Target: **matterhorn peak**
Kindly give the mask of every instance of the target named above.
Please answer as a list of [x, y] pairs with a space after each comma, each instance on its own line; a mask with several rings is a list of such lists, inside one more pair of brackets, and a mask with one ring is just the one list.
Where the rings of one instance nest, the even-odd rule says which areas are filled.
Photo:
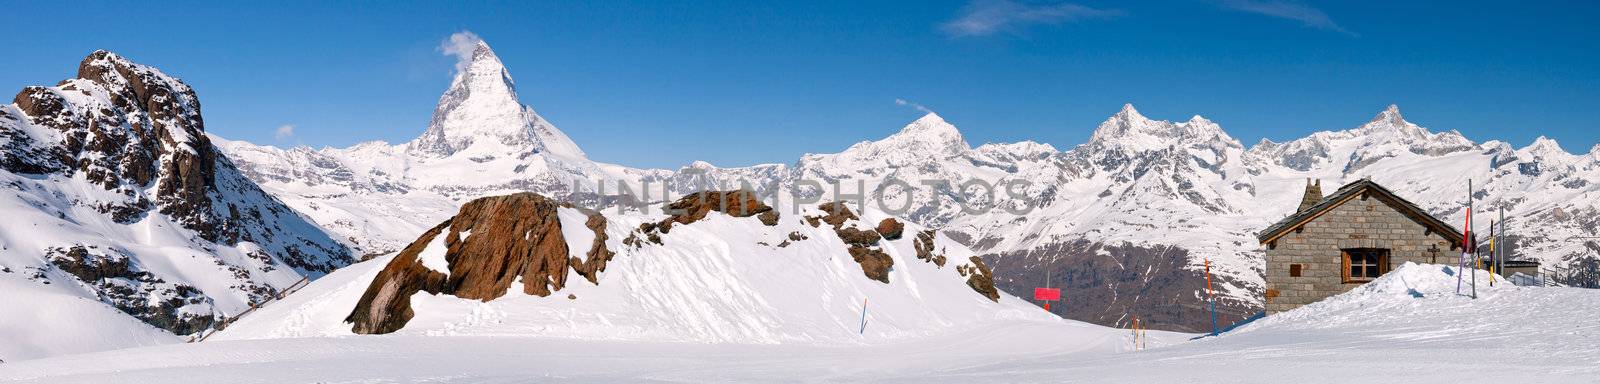
[[410, 148], [430, 156], [445, 157], [479, 144], [489, 145], [484, 151], [516, 153], [548, 152], [571, 158], [585, 158], [584, 154], [571, 140], [528, 107], [521, 103], [516, 92], [515, 84], [509, 72], [488, 44], [472, 35], [470, 53], [465, 52], [468, 48], [457, 44], [445, 49], [446, 53], [462, 58], [450, 87], [441, 97], [427, 131], [409, 144]]

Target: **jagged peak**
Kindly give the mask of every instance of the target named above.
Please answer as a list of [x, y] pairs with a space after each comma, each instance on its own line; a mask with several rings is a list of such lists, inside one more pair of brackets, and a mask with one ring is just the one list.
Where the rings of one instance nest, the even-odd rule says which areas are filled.
[[1407, 135], [1416, 136], [1426, 136], [1429, 132], [1424, 128], [1405, 120], [1398, 106], [1394, 104], [1390, 105], [1375, 115], [1370, 121], [1358, 128], [1358, 130], [1371, 132], [1372, 131], [1397, 131]]
[[1191, 143], [1196, 140], [1220, 140], [1231, 146], [1239, 146], [1219, 125], [1196, 114], [1188, 122], [1178, 123], [1162, 120], [1152, 120], [1140, 114], [1130, 103], [1124, 105], [1121, 110], [1100, 124], [1091, 137], [1089, 144], [1114, 145], [1139, 150], [1150, 150], [1159, 149], [1182, 143]]
[[1546, 136], [1540, 135], [1529, 145], [1519, 150], [1520, 152], [1536, 156], [1557, 154], [1568, 155], [1560, 146], [1557, 141]]
[[1600, 143], [1596, 143], [1595, 145], [1591, 147], [1589, 154], [1594, 155], [1600, 155]]
[[1130, 122], [1138, 122], [1149, 121], [1151, 120], [1139, 113], [1135, 107], [1130, 103], [1125, 103], [1119, 111], [1111, 117], [1112, 119]]
[[441, 157], [448, 156], [481, 142], [495, 143], [504, 148], [487, 148], [495, 151], [526, 152], [547, 152], [574, 159], [586, 158], [585, 154], [565, 135], [520, 101], [515, 88], [515, 83], [508, 70], [487, 43], [479, 39], [474, 42], [471, 54], [465, 65], [458, 65], [459, 69], [449, 89], [441, 96], [428, 129], [409, 144], [410, 148], [429, 155]]
[[1404, 119], [1397, 104], [1390, 104], [1382, 111], [1377, 114], [1372, 121], [1375, 122], [1381, 121], [1396, 122], [1404, 122]]

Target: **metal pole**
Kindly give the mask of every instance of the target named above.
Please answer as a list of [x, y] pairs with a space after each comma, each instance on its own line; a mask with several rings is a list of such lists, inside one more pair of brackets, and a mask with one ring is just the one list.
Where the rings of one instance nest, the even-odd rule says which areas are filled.
[[[1476, 300], [1476, 282], [1477, 254], [1476, 250], [1477, 246], [1475, 239], [1468, 239], [1472, 242], [1471, 246], [1472, 252], [1470, 254], [1473, 260], [1469, 261], [1469, 268], [1472, 268], [1472, 277], [1471, 281], [1472, 287], [1472, 298]], [[1472, 195], [1473, 191], [1472, 186], [1472, 181], [1469, 177], [1468, 204], [1468, 216], [1470, 217], [1471, 211], [1473, 208], [1473, 199]], [[1469, 228], [1467, 233], [1471, 233], [1471, 223], [1469, 218], [1468, 223]]]

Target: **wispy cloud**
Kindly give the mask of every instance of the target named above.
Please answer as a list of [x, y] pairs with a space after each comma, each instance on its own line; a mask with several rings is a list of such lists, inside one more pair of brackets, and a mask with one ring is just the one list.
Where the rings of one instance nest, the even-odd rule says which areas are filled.
[[894, 102], [896, 105], [909, 107], [921, 112], [926, 113], [933, 113], [933, 111], [918, 103], [913, 102], [905, 100], [906, 99], [896, 98]]
[[941, 25], [941, 29], [947, 34], [957, 37], [984, 36], [1002, 32], [1015, 32], [1026, 26], [1039, 25], [1051, 25], [1083, 20], [1115, 17], [1123, 14], [1120, 10], [1101, 9], [1070, 3], [1025, 4], [1009, 0], [975, 0], [968, 3], [959, 13], [958, 17]]
[[437, 50], [445, 55], [450, 56], [455, 56], [457, 60], [455, 67], [456, 72], [458, 73], [465, 69], [470, 63], [477, 44], [483, 40], [471, 31], [463, 30], [463, 31], [452, 34], [441, 43]]
[[295, 125], [291, 124], [285, 124], [276, 128], [274, 135], [275, 139], [279, 141], [287, 141], [295, 136]]
[[1222, 8], [1296, 21], [1307, 27], [1337, 32], [1353, 36], [1359, 35], [1342, 27], [1336, 23], [1325, 13], [1319, 9], [1296, 0], [1222, 0], [1217, 3]]

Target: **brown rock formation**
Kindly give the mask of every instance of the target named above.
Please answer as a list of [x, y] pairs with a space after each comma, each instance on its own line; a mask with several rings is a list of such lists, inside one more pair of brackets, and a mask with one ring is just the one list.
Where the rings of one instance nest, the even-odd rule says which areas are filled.
[[862, 230], [852, 227], [844, 226], [849, 220], [860, 220], [845, 204], [838, 202], [821, 203], [817, 208], [825, 213], [821, 216], [808, 216], [804, 217], [807, 222], [814, 227], [818, 227], [822, 223], [826, 223], [833, 227], [837, 236], [849, 246], [848, 251], [854, 260], [862, 266], [864, 273], [868, 278], [889, 284], [888, 273], [893, 268], [893, 259], [876, 247], [882, 237], [876, 230]]
[[[771, 212], [772, 208], [757, 200], [754, 193], [743, 190], [731, 191], [705, 191], [685, 196], [665, 207], [668, 212], [677, 212], [662, 222], [662, 226], [670, 227], [669, 221], [681, 224], [688, 224], [703, 219], [710, 211], [716, 211], [736, 217], [746, 217]], [[776, 223], [777, 218], [775, 214], [771, 217], [772, 223]], [[761, 219], [765, 223], [767, 219]]]
[[876, 230], [884, 239], [891, 240], [897, 240], [901, 238], [904, 228], [904, 224], [893, 218], [887, 218], [879, 222]]
[[932, 262], [941, 268], [946, 264], [947, 258], [941, 253], [936, 254], [934, 242], [936, 231], [931, 229], [919, 232], [914, 241], [914, 247], [918, 259], [923, 261]]
[[351, 314], [346, 317], [345, 322], [354, 323], [352, 331], [359, 334], [379, 334], [393, 332], [400, 329], [415, 315], [410, 305], [410, 297], [419, 291], [425, 291], [431, 294], [438, 294], [444, 291], [446, 276], [422, 265], [416, 256], [451, 223], [446, 221], [424, 233], [421, 237], [409, 245], [398, 255], [375, 277]]
[[773, 226], [777, 224], [779, 217], [775, 210], [758, 200], [754, 193], [745, 190], [705, 191], [687, 195], [665, 206], [665, 210], [671, 215], [657, 223], [644, 223], [640, 225], [639, 232], [623, 240], [625, 244], [637, 247], [643, 245], [638, 237], [638, 233], [644, 234], [649, 242], [662, 245], [660, 234], [669, 233], [675, 224], [688, 224], [704, 219], [710, 212], [715, 211], [736, 217], [745, 217], [756, 216], [764, 225]]
[[957, 267], [958, 272], [963, 276], [968, 276], [967, 284], [976, 291], [996, 302], [998, 302], [999, 297], [997, 289], [995, 288], [992, 270], [984, 263], [982, 259], [976, 256], [972, 256], [969, 260], [972, 262], [972, 266], [968, 267], [964, 265]]
[[868, 278], [888, 284], [889, 280], [888, 274], [894, 264], [892, 258], [880, 250], [875, 248], [853, 246], [849, 248], [849, 252], [853, 259], [861, 265], [864, 273]]
[[[570, 257], [557, 212], [560, 205], [537, 194], [521, 193], [511, 195], [481, 198], [465, 204], [456, 216], [434, 228], [405, 248], [378, 274], [346, 321], [354, 323], [353, 331], [357, 333], [388, 333], [400, 329], [412, 316], [408, 298], [419, 291], [487, 301], [503, 296], [519, 276], [523, 282], [523, 292], [530, 295], [547, 296], [565, 286], [570, 268], [594, 282], [614, 252], [604, 248], [606, 220], [597, 213], [590, 213], [585, 225], [597, 235], [585, 260]], [[423, 266], [418, 257], [436, 236], [444, 236], [445, 256], [450, 272], [448, 276]]]

